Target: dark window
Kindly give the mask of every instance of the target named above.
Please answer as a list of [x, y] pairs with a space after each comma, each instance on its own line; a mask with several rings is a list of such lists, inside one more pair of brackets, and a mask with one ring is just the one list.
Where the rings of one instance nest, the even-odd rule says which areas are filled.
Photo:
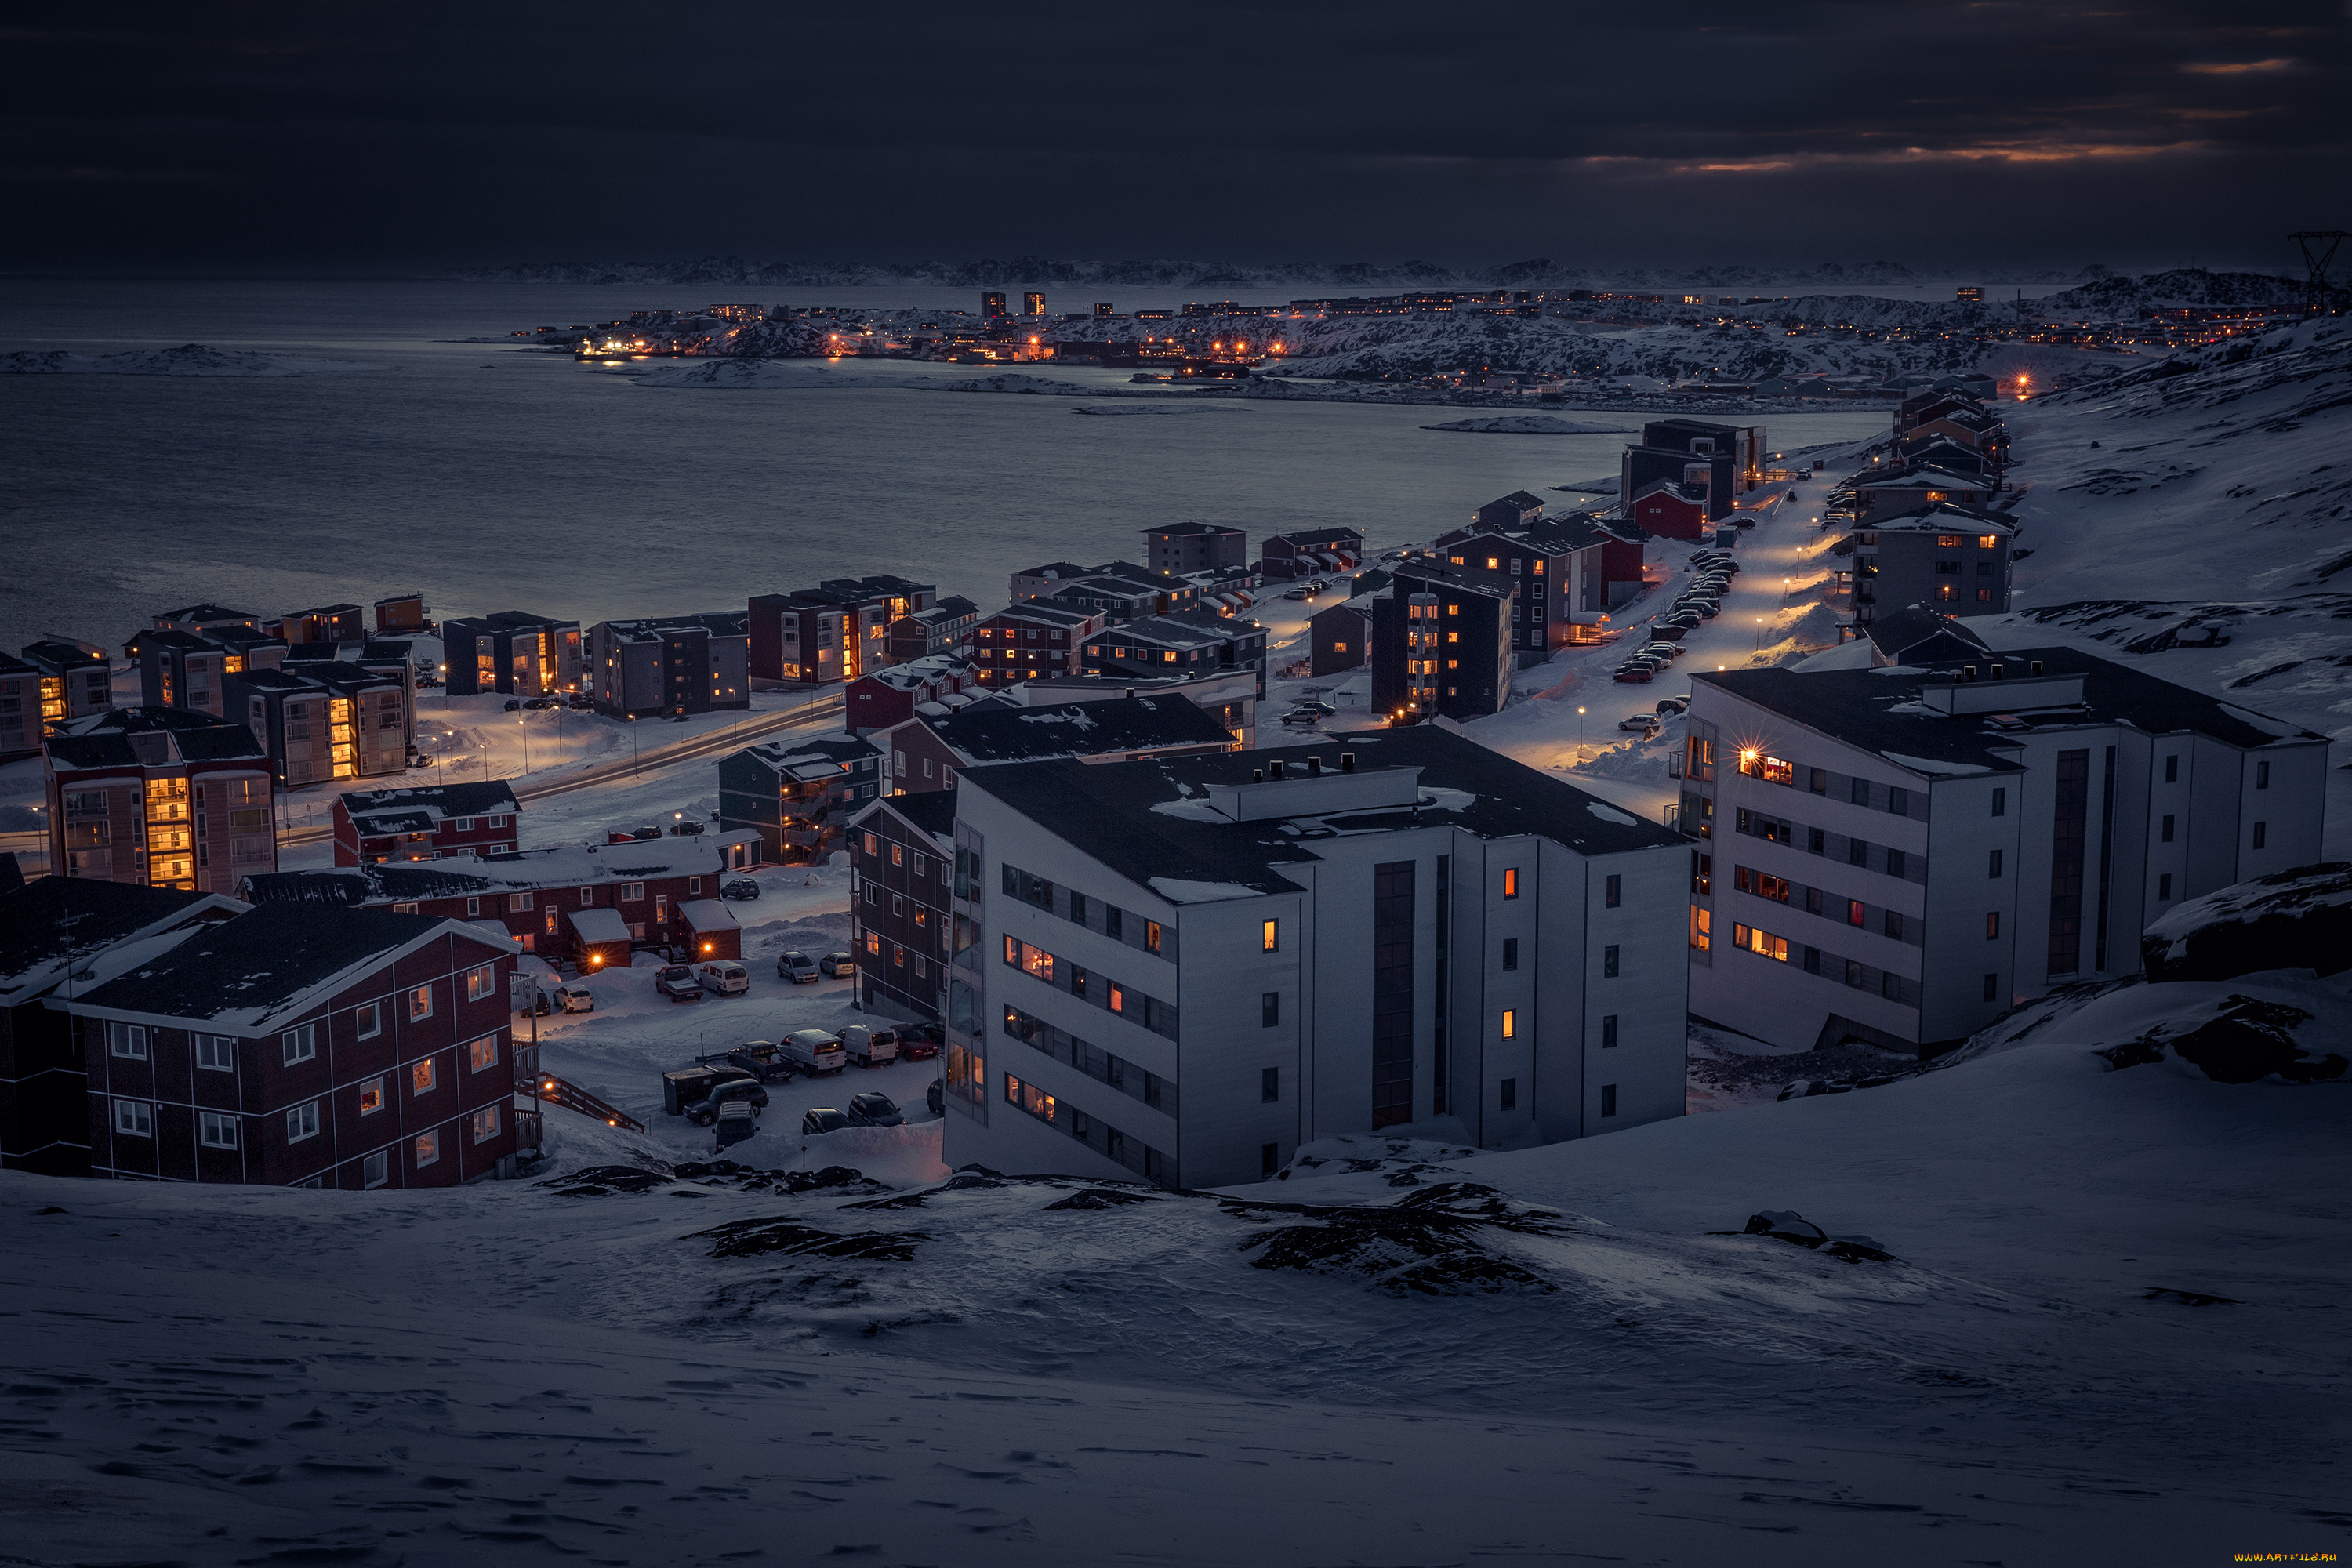
[[2253, 825], [2252, 847], [2255, 849], [2261, 849], [2265, 847], [2266, 837], [2266, 822], [2258, 822]]
[[2003, 851], [1998, 847], [1989, 851], [1989, 865], [1988, 875], [1990, 879], [2000, 879], [2003, 873]]
[[1824, 829], [1815, 827], [1808, 830], [1808, 848], [1811, 853], [1821, 854], [1825, 852], [1826, 835]]
[[1903, 787], [1890, 787], [1887, 810], [1895, 815], [1907, 815], [1908, 790]]
[[2046, 952], [2046, 973], [2053, 977], [2079, 972], [2087, 821], [2088, 750], [2064, 751], [2059, 753], [2053, 800], [2049, 933]]
[[1272, 1176], [1279, 1170], [1279, 1143], [1262, 1144], [1261, 1156], [1262, 1175]]
[[2159, 875], [2158, 900], [2169, 901], [2172, 896], [2172, 883], [2173, 878], [2171, 873], [2164, 873]]
[[2006, 792], [2005, 787], [1996, 787], [1992, 792], [1990, 816], [1998, 817], [2005, 815], [2005, 803]]
[[1020, 872], [1009, 863], [1002, 867], [1002, 875], [1004, 893], [1011, 896], [1018, 896], [1020, 889]]
[[1279, 1024], [1279, 1014], [1280, 992], [1269, 991], [1262, 994], [1261, 1008], [1262, 1026], [1274, 1026]]
[[1904, 933], [1904, 917], [1897, 911], [1889, 910], [1885, 911], [1884, 920], [1884, 931], [1885, 935], [1895, 940], [1902, 940]]
[[1518, 938], [1505, 939], [1502, 944], [1501, 968], [1505, 971], [1514, 971], [1517, 968], [1518, 953]]
[[1885, 850], [1885, 872], [1889, 877], [1901, 878], [1906, 875], [1906, 853], [1896, 848], [1890, 847]]
[[1605, 907], [1613, 908], [1621, 905], [1622, 876], [1612, 873], [1606, 878], [1604, 900]]
[[1983, 975], [1982, 989], [1982, 999], [1987, 1002], [1991, 1002], [1997, 999], [1999, 978], [1997, 973], [1989, 973]]
[[1414, 863], [1406, 861], [1376, 865], [1374, 880], [1372, 994], [1372, 1119], [1375, 1129], [1412, 1120]]
[[1604, 1015], [1601, 1020], [1601, 1044], [1603, 1048], [1614, 1048], [1618, 1044], [1618, 1033], [1619, 1015]]
[[2255, 787], [2259, 790], [2268, 789], [2270, 781], [2270, 764], [2268, 761], [2257, 762]]
[[1806, 973], [1818, 975], [1822, 973], [1822, 955], [1820, 950], [1807, 945], [1802, 951], [1802, 967]]
[[1503, 1110], [1510, 1110], [1516, 1108], [1517, 1081], [1515, 1078], [1507, 1078], [1500, 1080], [1498, 1108]]
[[1695, 850], [1691, 852], [1692, 867], [1691, 890], [1695, 895], [1711, 895], [1711, 857]]
[[1083, 925], [1087, 921], [1087, 897], [1074, 891], [1069, 896], [1069, 920]]
[[1603, 978], [1617, 978], [1620, 973], [1620, 946], [1615, 944], [1604, 946], [1603, 962]]
[[1850, 780], [1850, 798], [1853, 804], [1867, 806], [1871, 799], [1871, 786], [1868, 781], [1858, 777]]
[[2167, 784], [2178, 783], [2179, 768], [2179, 758], [2177, 754], [2167, 755], [2165, 760], [2164, 779]]
[[2162, 842], [2173, 842], [2175, 837], [2175, 826], [2176, 820], [2174, 815], [2167, 814], [2162, 816], [2160, 826], [2160, 837]]
[[1272, 1103], [1280, 1100], [1280, 1069], [1276, 1068], [1265, 1068], [1261, 1072], [1261, 1092], [1262, 1103]]
[[2000, 918], [1998, 911], [1987, 913], [1986, 920], [1986, 940], [1998, 940], [2000, 933]]
[[1118, 907], [1107, 904], [1104, 909], [1104, 929], [1107, 935], [1115, 939], [1122, 938], [1123, 912]]
[[1617, 1114], [1617, 1085], [1602, 1085], [1601, 1091], [1601, 1115], [1605, 1118], [1613, 1117]]
[[1850, 863], [1858, 867], [1867, 867], [1869, 847], [1865, 840], [1851, 839], [1849, 843], [1849, 856]]
[[1861, 988], [1866, 984], [1866, 975], [1865, 967], [1859, 961], [1846, 960], [1844, 969], [1845, 982], [1850, 987]]
[[1809, 913], [1819, 915], [1823, 912], [1824, 906], [1822, 891], [1817, 888], [1809, 887], [1805, 889], [1804, 907]]
[[1810, 771], [1810, 778], [1811, 793], [1826, 795], [1829, 774], [1826, 770], [1816, 768]]

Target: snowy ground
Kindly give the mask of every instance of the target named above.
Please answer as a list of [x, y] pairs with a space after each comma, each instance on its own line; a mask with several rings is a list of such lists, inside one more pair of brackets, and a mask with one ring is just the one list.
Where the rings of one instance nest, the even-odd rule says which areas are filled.
[[[2352, 1103], [2339, 1089], [2221, 1085], [2163, 1065], [2112, 1070], [2085, 1047], [2107, 1037], [2086, 1008], [2011, 1049], [1893, 1084], [1507, 1154], [1370, 1138], [1307, 1149], [1294, 1177], [1213, 1199], [1072, 1181], [787, 1194], [732, 1180], [482, 1184], [453, 1193], [331, 1194], [85, 1184], [0, 1173], [1, 1306], [17, 1331], [0, 1418], [0, 1499], [13, 1562], [688, 1563], [842, 1556], [889, 1564], [1654, 1563], [2200, 1563], [2237, 1552], [2341, 1550], [2348, 1525], [2339, 1459]], [[1768, 1207], [1874, 1241], [1893, 1260], [1848, 1263], [1765, 1237], [1729, 1235]], [[656, 1027], [621, 1006], [567, 1036], [584, 1062], [600, 1026]], [[606, 1163], [625, 1150], [578, 1136], [572, 1165]], [[2339, 1020], [2352, 981], [2321, 985]]]

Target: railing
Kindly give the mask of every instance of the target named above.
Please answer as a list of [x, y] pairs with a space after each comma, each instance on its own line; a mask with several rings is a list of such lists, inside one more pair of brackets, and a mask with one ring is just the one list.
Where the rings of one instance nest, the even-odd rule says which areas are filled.
[[616, 1128], [639, 1132], [646, 1131], [645, 1124], [577, 1086], [551, 1074], [541, 1072], [534, 1079], [517, 1084], [518, 1092], [588, 1115]]

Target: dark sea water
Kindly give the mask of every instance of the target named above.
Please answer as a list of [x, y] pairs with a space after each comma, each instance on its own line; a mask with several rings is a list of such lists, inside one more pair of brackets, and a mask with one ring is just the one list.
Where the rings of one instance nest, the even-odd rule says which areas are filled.
[[[1002, 601], [1007, 572], [1045, 560], [1135, 556], [1138, 529], [1199, 520], [1266, 533], [1333, 521], [1357, 526], [1379, 547], [1430, 536], [1496, 494], [1613, 474], [1622, 437], [1485, 437], [1422, 430], [1459, 412], [1332, 405], [1228, 404], [1168, 416], [1079, 416], [1069, 399], [881, 388], [811, 391], [656, 390], [568, 358], [454, 340], [710, 301], [686, 290], [404, 282], [93, 282], [15, 279], [0, 285], [0, 349], [102, 353], [192, 343], [383, 367], [278, 378], [0, 374], [1, 515], [16, 569], [0, 583], [0, 649], [51, 631], [118, 645], [156, 611], [207, 599], [265, 614], [422, 588], [436, 616], [517, 608], [597, 619], [724, 607], [832, 576], [895, 572], [989, 604]], [[1775, 447], [1853, 437], [1883, 426], [1883, 409], [1773, 417]], [[967, 299], [873, 289], [824, 301], [970, 307]], [[1128, 372], [1058, 371], [1055, 379], [1124, 385]], [[1638, 416], [1551, 411], [1600, 425], [1638, 424]], [[969, 367], [912, 368], [961, 380]]]

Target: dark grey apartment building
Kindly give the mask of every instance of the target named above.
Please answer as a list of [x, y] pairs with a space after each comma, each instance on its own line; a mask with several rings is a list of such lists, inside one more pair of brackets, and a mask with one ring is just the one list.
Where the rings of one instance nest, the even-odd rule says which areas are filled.
[[718, 612], [599, 623], [589, 629], [587, 680], [598, 712], [628, 720], [654, 715], [749, 709], [750, 698], [748, 616], [742, 612]]

